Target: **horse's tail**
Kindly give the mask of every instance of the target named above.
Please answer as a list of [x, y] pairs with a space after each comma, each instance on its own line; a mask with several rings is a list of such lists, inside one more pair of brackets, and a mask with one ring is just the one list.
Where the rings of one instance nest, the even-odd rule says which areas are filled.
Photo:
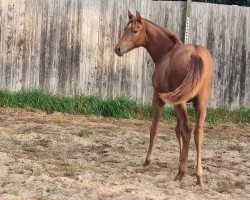
[[186, 102], [190, 99], [196, 95], [200, 88], [203, 79], [204, 69], [204, 63], [200, 56], [198, 54], [194, 53], [192, 53], [187, 74], [181, 85], [174, 90], [174, 91], [167, 93], [162, 93], [160, 94], [160, 98], [165, 102], [173, 104], [178, 104]]

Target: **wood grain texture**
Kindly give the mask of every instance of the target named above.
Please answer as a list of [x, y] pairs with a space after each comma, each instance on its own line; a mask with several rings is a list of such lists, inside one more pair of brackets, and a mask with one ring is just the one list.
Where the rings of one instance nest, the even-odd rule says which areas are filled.
[[[151, 77], [154, 69], [154, 64], [145, 49], [141, 48], [134, 50], [121, 58], [115, 55], [113, 50], [116, 43], [121, 36], [127, 21], [127, 10], [130, 9], [134, 14], [137, 9], [145, 17], [179, 34], [183, 39], [185, 26], [185, 10], [186, 4], [182, 2], [142, 0], [128, 0], [124, 1], [108, 0], [0, 0], [0, 87], [15, 90], [31, 88], [41, 88], [62, 95], [74, 95], [78, 94], [91, 95], [99, 95], [105, 98], [114, 98], [124, 95], [136, 100], [141, 103], [150, 102], [152, 95]], [[213, 93], [210, 105], [212, 107], [227, 106], [232, 108], [241, 107], [250, 107], [250, 8], [200, 3], [192, 3], [190, 23], [189, 42], [206, 46], [213, 54], [215, 61], [215, 66], [213, 88]]]

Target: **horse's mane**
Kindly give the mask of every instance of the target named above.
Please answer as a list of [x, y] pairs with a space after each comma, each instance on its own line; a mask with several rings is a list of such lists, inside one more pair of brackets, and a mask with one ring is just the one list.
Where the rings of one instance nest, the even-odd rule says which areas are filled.
[[171, 31], [166, 28], [164, 28], [158, 25], [153, 22], [146, 19], [144, 19], [145, 21], [155, 26], [160, 29], [167, 35], [168, 35], [168, 36], [174, 43], [175, 44], [182, 44], [182, 42], [177, 34]]

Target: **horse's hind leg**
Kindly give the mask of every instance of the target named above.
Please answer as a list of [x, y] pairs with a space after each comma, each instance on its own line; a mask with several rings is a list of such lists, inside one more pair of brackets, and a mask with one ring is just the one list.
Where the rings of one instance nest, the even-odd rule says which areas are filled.
[[204, 124], [206, 116], [206, 103], [202, 103], [197, 100], [197, 101], [194, 102], [195, 111], [196, 119], [196, 124], [194, 132], [194, 137], [196, 146], [197, 156], [197, 166], [196, 171], [197, 181], [197, 185], [203, 186], [203, 172], [201, 160], [202, 158], [202, 152], [203, 134], [204, 134], [203, 129]]
[[178, 115], [178, 110], [176, 106], [174, 106], [175, 114], [175, 115], [177, 119], [177, 124], [175, 130], [176, 134], [179, 144], [179, 150], [180, 152], [179, 161], [181, 161], [181, 156], [183, 145], [181, 136], [180, 127], [180, 120], [179, 122], [180, 116], [176, 116]]
[[[175, 181], [181, 181], [182, 178], [185, 173], [186, 173], [187, 169], [188, 154], [192, 128], [187, 114], [187, 108], [186, 104], [180, 104], [175, 106], [175, 111], [178, 123], [179, 128], [180, 134], [177, 131], [177, 134], [178, 140], [182, 139], [182, 147], [180, 157], [180, 162], [179, 169], [178, 173], [175, 178]], [[180, 144], [181, 146], [181, 141]], [[179, 134], [179, 138], [178, 136]], [[181, 134], [181, 138], [180, 136]]]

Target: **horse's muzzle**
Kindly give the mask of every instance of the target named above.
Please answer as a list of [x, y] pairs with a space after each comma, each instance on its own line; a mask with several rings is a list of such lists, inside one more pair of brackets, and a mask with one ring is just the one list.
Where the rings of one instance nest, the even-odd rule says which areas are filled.
[[114, 48], [116, 49], [114, 50], [117, 55], [119, 56], [123, 56], [125, 52], [123, 48], [118, 45]]

